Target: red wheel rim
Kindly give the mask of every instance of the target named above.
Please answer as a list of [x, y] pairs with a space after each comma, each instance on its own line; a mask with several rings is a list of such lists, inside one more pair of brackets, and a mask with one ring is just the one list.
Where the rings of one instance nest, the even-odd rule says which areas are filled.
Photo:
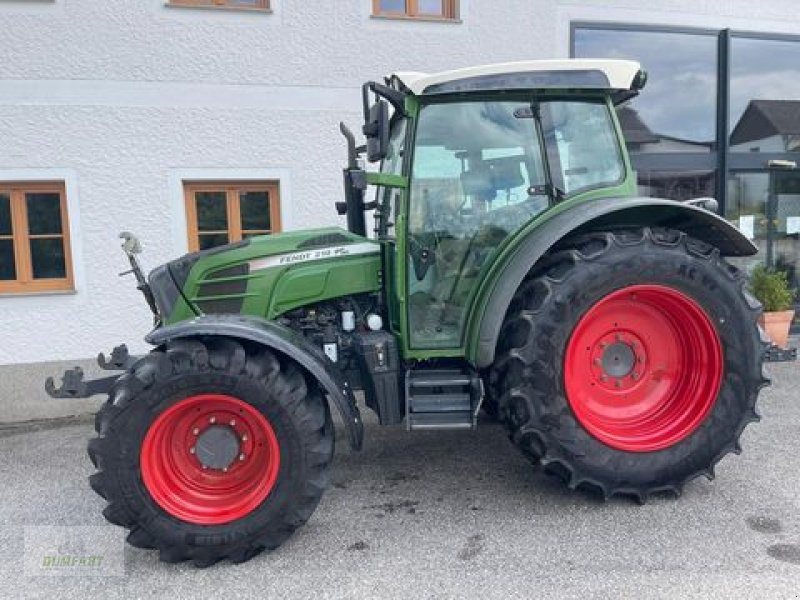
[[706, 313], [692, 298], [672, 288], [656, 285], [633, 285], [611, 293], [595, 304], [580, 320], [571, 336], [565, 353], [564, 372], [567, 398], [577, 419], [586, 430], [606, 445], [628, 452], [651, 452], [669, 447], [684, 439], [697, 429], [712, 409], [720, 389], [723, 370], [722, 346], [717, 331]]
[[[265, 416], [248, 403], [228, 395], [202, 394], [184, 398], [159, 415], [147, 431], [140, 454], [140, 462], [143, 481], [154, 501], [173, 517], [192, 523], [211, 525], [227, 523], [246, 516], [262, 503], [276, 484], [280, 463], [280, 449], [274, 430]], [[202, 462], [209, 455], [202, 445], [210, 436], [225, 440], [227, 453], [233, 453], [232, 460], [213, 458], [225, 461], [211, 466]]]

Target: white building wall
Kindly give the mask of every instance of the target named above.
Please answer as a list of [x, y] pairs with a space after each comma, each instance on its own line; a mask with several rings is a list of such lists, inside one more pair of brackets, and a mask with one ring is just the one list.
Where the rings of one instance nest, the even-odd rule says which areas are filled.
[[797, 32], [800, 19], [795, 0], [628, 0], [571, 2], [551, 0], [461, 0], [461, 23], [438, 23], [370, 18], [371, 0], [272, 0], [272, 14], [166, 7], [163, 0], [1, 0], [0, 17], [0, 180], [64, 179], [67, 183], [77, 291], [71, 294], [0, 297], [0, 365], [86, 358], [126, 340], [135, 352], [145, 349], [141, 339], [150, 324], [148, 312], [132, 281], [116, 277], [126, 266], [116, 235], [123, 228], [138, 233], [144, 244], [146, 266], [152, 267], [187, 250], [181, 183], [183, 179], [274, 178], [280, 179], [284, 229], [339, 223], [332, 205], [340, 197], [344, 144], [336, 126], [341, 118], [356, 128], [360, 123], [359, 84], [394, 70], [441, 70], [478, 63], [568, 56], [570, 21], [595, 20], [788, 32]]

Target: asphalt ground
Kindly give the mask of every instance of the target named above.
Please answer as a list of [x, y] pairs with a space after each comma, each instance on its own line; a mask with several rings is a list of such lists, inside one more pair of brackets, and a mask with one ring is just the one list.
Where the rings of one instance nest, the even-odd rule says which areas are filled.
[[160, 563], [154, 552], [124, 547], [124, 577], [38, 577], [24, 575], [24, 527], [38, 525], [104, 525], [102, 500], [89, 489], [86, 479], [93, 469], [84, 451], [91, 423], [71, 421], [59, 428], [22, 428], [0, 431], [0, 598], [233, 598], [651, 598], [800, 598], [800, 363], [770, 365], [774, 386], [763, 393], [759, 404], [764, 420], [747, 428], [742, 441], [745, 453], [722, 460], [714, 483], [701, 478], [689, 484], [681, 498], [658, 497], [642, 507], [622, 498], [605, 503], [583, 493], [573, 493], [535, 469], [513, 448], [498, 425], [483, 421], [477, 433], [407, 433], [401, 429], [385, 429], [368, 420], [364, 452], [350, 452], [339, 429], [334, 483], [308, 524], [280, 549], [241, 565], [220, 564], [206, 570]]

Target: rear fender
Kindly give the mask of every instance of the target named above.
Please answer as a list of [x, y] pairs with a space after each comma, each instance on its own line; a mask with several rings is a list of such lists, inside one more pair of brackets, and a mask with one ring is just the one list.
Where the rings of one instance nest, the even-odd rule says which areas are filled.
[[589, 232], [649, 226], [675, 229], [717, 247], [723, 256], [748, 256], [756, 254], [758, 248], [728, 221], [718, 215], [696, 206], [670, 200], [639, 197], [618, 197], [593, 200], [578, 204], [555, 215], [534, 229], [505, 256], [502, 266], [488, 284], [488, 291], [483, 292], [470, 321], [479, 324], [469, 339], [467, 354], [478, 367], [484, 368], [492, 364], [500, 331], [506, 312], [517, 289], [531, 269], [556, 243], [567, 237]]
[[171, 340], [201, 336], [221, 336], [254, 342], [272, 349], [294, 360], [312, 377], [316, 380], [336, 406], [348, 431], [351, 447], [356, 450], [360, 450], [363, 442], [363, 424], [352, 390], [340, 371], [321, 351], [290, 329], [278, 323], [257, 317], [244, 315], [204, 315], [196, 318], [165, 327], [156, 329], [146, 336], [146, 341], [154, 345], [161, 345]]

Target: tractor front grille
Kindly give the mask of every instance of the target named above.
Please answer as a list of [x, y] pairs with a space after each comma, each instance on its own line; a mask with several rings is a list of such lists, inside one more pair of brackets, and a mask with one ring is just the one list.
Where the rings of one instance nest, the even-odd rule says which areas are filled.
[[249, 277], [249, 267], [247, 263], [237, 265], [212, 272], [205, 279], [201, 280], [198, 286], [197, 295], [191, 300], [202, 314], [220, 314], [229, 313], [238, 314], [242, 312], [243, 305], [246, 294]]

